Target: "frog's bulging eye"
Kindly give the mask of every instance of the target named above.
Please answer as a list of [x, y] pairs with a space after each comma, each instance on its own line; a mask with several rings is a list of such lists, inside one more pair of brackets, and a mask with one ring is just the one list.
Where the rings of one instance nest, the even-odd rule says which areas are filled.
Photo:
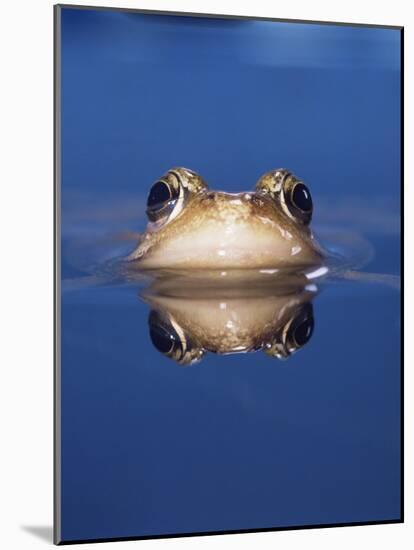
[[147, 207], [154, 209], [158, 208], [164, 204], [167, 201], [171, 199], [171, 192], [169, 187], [166, 183], [162, 181], [157, 181], [152, 187], [148, 197], [147, 203]]
[[309, 224], [311, 220], [313, 209], [313, 205], [311, 195], [309, 189], [301, 182], [291, 182], [285, 187], [288, 187], [284, 190], [285, 202], [287, 207], [292, 216], [298, 219], [305, 224]]
[[178, 198], [179, 193], [177, 189], [172, 188], [170, 184], [163, 180], [159, 180], [152, 186], [147, 199], [147, 210], [146, 210], [149, 220], [154, 222], [169, 215], [174, 208], [175, 203]]
[[292, 202], [295, 206], [297, 208], [305, 212], [308, 212], [312, 210], [312, 201], [310, 193], [306, 186], [301, 183], [297, 183], [292, 192]]
[[256, 190], [260, 193], [269, 196], [280, 204], [286, 215], [303, 225], [307, 225], [311, 222], [313, 210], [313, 204], [310, 192], [306, 185], [293, 174], [289, 171], [285, 169], [277, 169], [269, 172], [263, 175], [256, 184]]
[[160, 353], [182, 365], [190, 365], [199, 362], [204, 354], [204, 350], [196, 345], [190, 340], [186, 336], [184, 332], [178, 324], [170, 316], [154, 310], [150, 312], [148, 321], [149, 325], [150, 338], [153, 345]]
[[194, 172], [188, 169], [179, 167], [170, 169], [164, 176], [154, 183], [150, 190], [147, 200], [147, 207], [146, 212], [149, 220], [158, 224], [162, 224], [173, 219], [178, 216], [191, 197], [206, 190], [208, 186], [203, 179]]

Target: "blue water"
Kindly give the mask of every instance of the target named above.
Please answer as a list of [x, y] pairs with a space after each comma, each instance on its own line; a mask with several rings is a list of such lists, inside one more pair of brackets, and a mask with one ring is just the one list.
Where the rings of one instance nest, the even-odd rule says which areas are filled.
[[[400, 294], [395, 284], [345, 280], [321, 283], [313, 303], [315, 331], [304, 347], [284, 362], [260, 352], [220, 356], [209, 352], [196, 364], [185, 368], [157, 351], [151, 343], [148, 324], [149, 306], [140, 299], [141, 286], [100, 280], [90, 268], [131, 247], [110, 239], [121, 231], [144, 231], [146, 197], [151, 184], [171, 166], [186, 166], [202, 174], [214, 190], [237, 191], [252, 189], [260, 175], [273, 168], [288, 167], [304, 180], [311, 190], [315, 209], [312, 226], [330, 245], [345, 254], [365, 257], [357, 269], [372, 274], [400, 275], [400, 34], [398, 30], [148, 15], [63, 8], [62, 13], [62, 403], [62, 540], [71, 540], [389, 520], [400, 518]], [[362, 245], [344, 244], [343, 235], [357, 235]]]

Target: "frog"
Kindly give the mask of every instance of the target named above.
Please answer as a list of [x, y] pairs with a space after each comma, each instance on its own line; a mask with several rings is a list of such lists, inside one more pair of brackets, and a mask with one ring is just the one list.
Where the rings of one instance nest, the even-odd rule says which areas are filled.
[[170, 169], [151, 186], [146, 203], [147, 226], [134, 249], [126, 259], [130, 266], [139, 270], [215, 270], [248, 269], [257, 270], [316, 267], [323, 264], [324, 252], [314, 236], [310, 227], [313, 213], [313, 203], [309, 187], [291, 171], [281, 168], [268, 171], [259, 178], [253, 191], [234, 193], [210, 190], [204, 178], [192, 170], [184, 167], [175, 167]]

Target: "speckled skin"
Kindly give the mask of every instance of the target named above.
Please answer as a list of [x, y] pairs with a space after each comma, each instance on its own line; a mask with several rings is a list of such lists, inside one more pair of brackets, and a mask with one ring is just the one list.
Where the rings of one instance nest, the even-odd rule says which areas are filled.
[[153, 308], [159, 311], [180, 336], [186, 353], [180, 354], [168, 354], [171, 358], [182, 364], [190, 364], [199, 360], [205, 352], [224, 354], [243, 353], [261, 350], [273, 357], [285, 358], [299, 348], [286, 339], [286, 332], [291, 322], [314, 297], [315, 293], [304, 290], [296, 289], [286, 294], [225, 298], [207, 296], [195, 297], [190, 295], [185, 299], [173, 296], [150, 295], [144, 298]]
[[319, 265], [322, 261], [323, 255], [309, 228], [286, 215], [278, 201], [261, 189], [251, 192], [232, 194], [200, 188], [188, 197], [179, 215], [172, 220], [163, 224], [149, 223], [146, 231], [142, 237], [138, 246], [128, 258], [138, 269], [221, 269], [244, 268], [259, 269]]

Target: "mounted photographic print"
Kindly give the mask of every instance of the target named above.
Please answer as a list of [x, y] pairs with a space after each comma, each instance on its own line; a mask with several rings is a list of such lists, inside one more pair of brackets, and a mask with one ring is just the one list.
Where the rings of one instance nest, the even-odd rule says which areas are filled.
[[401, 298], [402, 234], [402, 27], [294, 21], [62, 5], [55, 7], [55, 539], [56, 544], [403, 522]]

